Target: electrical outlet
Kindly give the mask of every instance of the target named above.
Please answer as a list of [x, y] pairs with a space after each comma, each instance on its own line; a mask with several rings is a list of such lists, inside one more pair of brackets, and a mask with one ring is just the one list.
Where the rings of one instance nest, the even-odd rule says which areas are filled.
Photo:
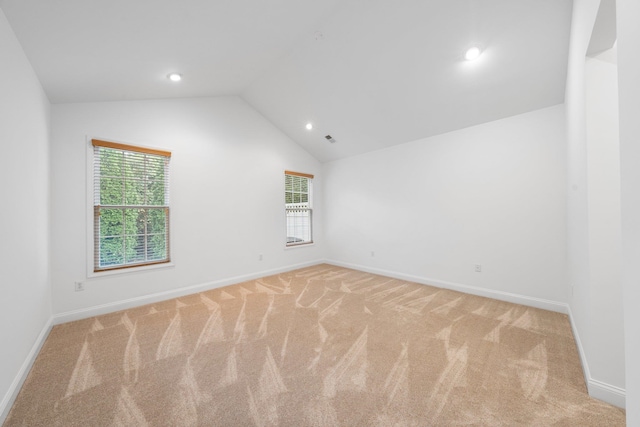
[[371, 257], [375, 257], [375, 251], [371, 251]]
[[479, 273], [482, 272], [482, 266], [479, 264], [475, 264], [475, 272]]
[[263, 259], [263, 254], [259, 254], [258, 259], [260, 261], [264, 260]]
[[84, 291], [84, 283], [82, 282], [75, 282], [75, 292]]

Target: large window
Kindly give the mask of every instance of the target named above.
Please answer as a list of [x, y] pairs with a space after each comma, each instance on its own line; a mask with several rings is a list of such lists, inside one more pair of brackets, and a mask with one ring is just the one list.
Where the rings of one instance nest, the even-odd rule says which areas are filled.
[[169, 243], [169, 168], [170, 152], [144, 148], [98, 140], [92, 140], [94, 151], [94, 272], [169, 262], [170, 258]]
[[312, 224], [312, 185], [313, 175], [306, 174], [295, 172], [285, 171], [285, 200], [286, 222], [286, 245], [291, 246], [305, 244], [313, 243]]

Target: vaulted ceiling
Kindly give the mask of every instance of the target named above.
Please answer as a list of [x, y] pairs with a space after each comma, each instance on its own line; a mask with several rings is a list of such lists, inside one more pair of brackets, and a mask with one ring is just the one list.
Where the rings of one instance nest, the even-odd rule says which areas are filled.
[[[0, 0], [2, 8], [52, 103], [57, 103], [229, 95], [240, 95], [290, 137], [322, 162], [366, 152], [561, 103], [564, 99], [572, 0], [235, 0]], [[475, 44], [484, 52], [477, 61], [464, 61], [464, 51]], [[166, 78], [171, 71], [183, 74], [183, 80], [175, 84]], [[324, 136], [331, 135], [337, 142], [329, 143]], [[313, 130], [304, 129], [307, 122], [313, 123]]]

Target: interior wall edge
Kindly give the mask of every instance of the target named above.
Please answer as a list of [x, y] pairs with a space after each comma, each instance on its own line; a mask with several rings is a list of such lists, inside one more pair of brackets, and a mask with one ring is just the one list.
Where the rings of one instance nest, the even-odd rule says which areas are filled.
[[621, 408], [626, 408], [626, 390], [621, 388], [598, 380], [591, 377], [590, 370], [583, 344], [570, 306], [567, 305], [569, 318], [572, 330], [582, 365], [584, 378], [587, 389], [590, 396], [597, 399]]
[[18, 395], [41, 349], [53, 326], [53, 317], [50, 317], [43, 327], [21, 367], [5, 395], [0, 402], [0, 425], [3, 425], [12, 407], [14, 402]]
[[75, 310], [53, 314], [52, 320], [54, 325], [83, 319], [140, 306], [183, 296], [226, 286], [271, 275], [306, 267], [322, 264], [325, 261], [321, 259], [306, 262], [248, 274], [246, 275], [236, 276], [179, 288], [161, 292], [149, 294], [127, 299]]

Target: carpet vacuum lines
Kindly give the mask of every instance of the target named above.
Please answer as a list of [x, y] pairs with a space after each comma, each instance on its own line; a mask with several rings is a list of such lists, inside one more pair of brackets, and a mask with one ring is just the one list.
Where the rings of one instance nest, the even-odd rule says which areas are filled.
[[567, 315], [326, 264], [321, 264], [139, 307], [54, 326], [46, 340], [3, 426], [385, 426], [625, 426], [625, 411], [589, 397]]

